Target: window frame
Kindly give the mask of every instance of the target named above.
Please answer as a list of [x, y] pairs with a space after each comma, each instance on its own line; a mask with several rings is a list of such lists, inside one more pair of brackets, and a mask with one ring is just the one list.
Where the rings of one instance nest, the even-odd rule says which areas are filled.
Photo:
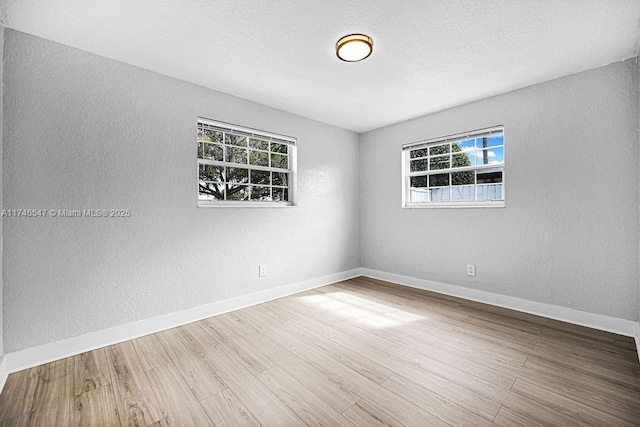
[[[293, 207], [297, 206], [297, 138], [232, 124], [214, 120], [199, 116], [197, 120], [196, 133], [196, 156], [197, 162], [196, 173], [198, 185], [197, 190], [197, 201], [198, 207], [267, 207], [272, 208]], [[230, 200], [200, 200], [200, 165], [210, 165], [220, 167], [234, 167], [247, 170], [247, 177], [251, 170], [255, 170], [289, 174], [288, 185], [284, 186], [274, 185], [272, 181], [267, 185], [261, 185], [271, 188], [286, 188], [289, 195], [288, 201]], [[288, 169], [266, 166], [252, 165], [247, 157], [247, 163], [226, 162], [226, 143], [222, 143], [223, 151], [223, 161], [200, 158], [198, 132], [201, 124], [212, 127], [218, 131], [255, 139], [287, 145]], [[269, 164], [271, 164], [271, 155], [279, 153], [270, 151], [269, 147], [265, 150], [250, 147], [247, 139], [247, 156], [253, 151], [269, 153]], [[251, 182], [247, 179], [247, 188], [252, 187]]]
[[[409, 143], [402, 145], [401, 161], [402, 185], [402, 208], [471, 208], [506, 207], [506, 175], [505, 170], [506, 160], [506, 150], [504, 125], [497, 125], [491, 127], [425, 140]], [[471, 171], [475, 172], [479, 170], [501, 168], [502, 178], [501, 186], [502, 194], [502, 200], [461, 201], [451, 201], [451, 191], [455, 187], [450, 181], [448, 186], [442, 186], [450, 189], [450, 201], [439, 201], [411, 202], [410, 196], [411, 186], [411, 178], [418, 176], [428, 176], [438, 174]], [[411, 158], [411, 150], [433, 147], [449, 143], [450, 144], [466, 140], [492, 136], [503, 135], [502, 145], [496, 147], [502, 149], [503, 155], [502, 163], [497, 166], [493, 164], [464, 166], [455, 168], [449, 164], [449, 168], [411, 172], [410, 164]], [[475, 181], [474, 186], [475, 198], [477, 198], [477, 188], [479, 184]], [[451, 148], [448, 154], [452, 159], [453, 153]], [[428, 160], [433, 157], [423, 157]]]

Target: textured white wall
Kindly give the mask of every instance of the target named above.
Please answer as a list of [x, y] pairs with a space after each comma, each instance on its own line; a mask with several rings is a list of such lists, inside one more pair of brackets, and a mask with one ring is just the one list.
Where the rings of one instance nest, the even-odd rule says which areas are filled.
[[[3, 345], [3, 277], [4, 273], [3, 264], [3, 221], [0, 217], [0, 356], [4, 354]], [[2, 159], [3, 145], [2, 143], [3, 127], [3, 67], [0, 63], [0, 212], [3, 208], [2, 185]], [[2, 13], [0, 11], [0, 62], [3, 61], [4, 41], [4, 29]]]
[[[638, 168], [639, 91], [637, 65], [629, 60], [361, 135], [346, 131], [11, 30], [5, 30], [5, 121], [2, 170], [5, 208], [131, 208], [131, 219], [4, 219], [4, 293], [4, 344], [9, 352], [288, 283], [363, 266], [637, 321], [640, 308]], [[195, 197], [195, 119], [197, 115], [299, 137], [299, 207], [287, 209], [197, 209]], [[507, 141], [507, 207], [503, 209], [409, 210], [400, 208], [400, 144], [495, 124], [505, 124]], [[465, 277], [465, 264], [477, 264], [477, 278]], [[257, 264], [268, 264], [269, 277], [257, 278]]]
[[[4, 202], [6, 208], [121, 208], [133, 210], [131, 219], [15, 218], [5, 220], [4, 293], [5, 318], [4, 333], [5, 350], [9, 352], [236, 296], [360, 267], [359, 181], [359, 146], [357, 134], [170, 78], [9, 29], [5, 31], [5, 57]], [[299, 207], [290, 208], [197, 208], [196, 117], [200, 116], [298, 137]], [[258, 279], [258, 264], [268, 264], [268, 277]]]
[[[362, 263], [364, 267], [426, 279], [637, 321], [639, 271], [638, 112], [638, 88], [632, 59], [509, 93], [367, 133], [361, 136], [361, 185]], [[505, 125], [506, 208], [485, 209], [401, 209], [400, 146], [405, 143], [499, 124]], [[476, 264], [476, 278], [466, 277], [466, 263]]]

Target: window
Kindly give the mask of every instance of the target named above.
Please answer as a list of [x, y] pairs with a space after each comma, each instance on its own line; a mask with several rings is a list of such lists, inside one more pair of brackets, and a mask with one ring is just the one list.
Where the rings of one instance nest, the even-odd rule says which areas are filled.
[[296, 138], [288, 137], [213, 121], [198, 117], [197, 150], [197, 159], [199, 175], [198, 190], [198, 206], [289, 206], [295, 203]]
[[502, 126], [403, 145], [402, 153], [403, 169], [403, 207], [503, 207], [505, 199], [504, 178], [504, 131]]

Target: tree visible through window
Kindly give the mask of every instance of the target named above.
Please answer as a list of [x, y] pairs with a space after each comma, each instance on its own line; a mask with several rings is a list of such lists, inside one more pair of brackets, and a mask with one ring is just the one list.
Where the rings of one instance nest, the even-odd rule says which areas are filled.
[[487, 129], [405, 145], [403, 149], [404, 174], [403, 179], [404, 199], [403, 206], [408, 207], [431, 206], [481, 206], [492, 205], [504, 205], [504, 136], [502, 127]]
[[287, 137], [215, 122], [204, 119], [198, 119], [198, 158], [199, 180], [198, 184], [200, 205], [228, 204], [227, 202], [271, 202], [291, 204], [293, 200], [293, 174], [295, 170], [295, 139]]

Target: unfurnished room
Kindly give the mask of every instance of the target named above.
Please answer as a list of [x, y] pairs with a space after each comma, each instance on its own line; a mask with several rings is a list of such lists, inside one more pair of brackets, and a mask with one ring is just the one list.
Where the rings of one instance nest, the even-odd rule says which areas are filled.
[[640, 424], [640, 0], [466, 0], [436, 1], [328, 0], [0, 0], [0, 401], [0, 426], [628, 426]]

